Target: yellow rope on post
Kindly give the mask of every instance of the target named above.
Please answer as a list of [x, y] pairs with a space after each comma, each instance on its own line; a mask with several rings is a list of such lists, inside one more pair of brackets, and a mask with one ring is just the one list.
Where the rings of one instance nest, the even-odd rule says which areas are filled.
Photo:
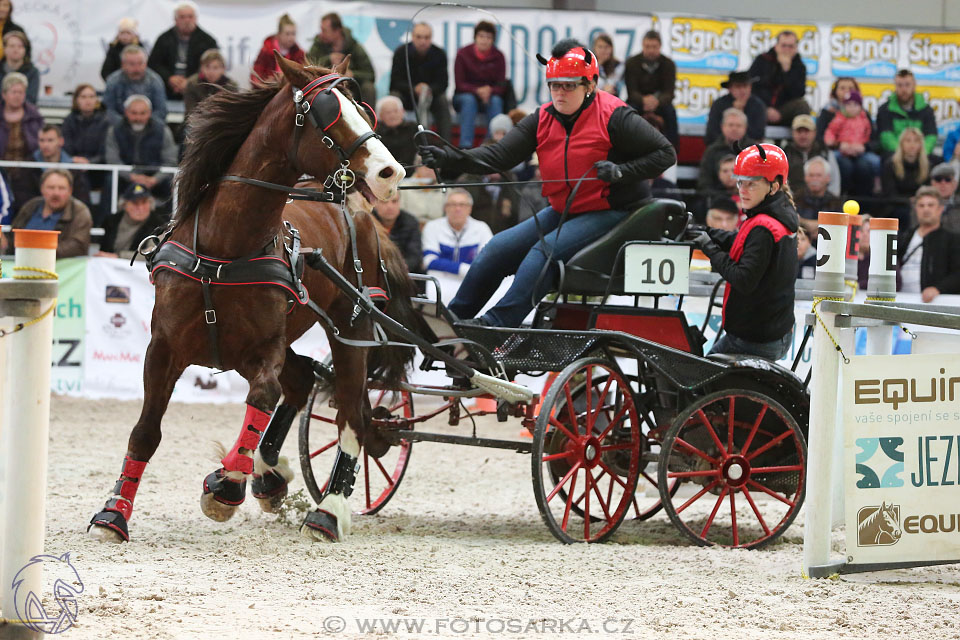
[[828, 328], [817, 310], [818, 305], [824, 300], [833, 301], [838, 301], [842, 302], [846, 300], [841, 297], [816, 297], [815, 295], [812, 311], [834, 346], [835, 348], [840, 354], [845, 364], [849, 364], [850, 360], [845, 354], [835, 338]]
[[[897, 298], [891, 297], [868, 296], [865, 301], [872, 302], [895, 302]], [[902, 325], [898, 325], [902, 331], [910, 336], [912, 340], [917, 340], [917, 335]]]
[[[38, 280], [51, 279], [58, 280], [58, 275], [56, 272], [38, 268], [30, 267], [14, 267], [14, 280]], [[12, 330], [8, 330], [0, 329], [0, 338], [2, 338], [20, 331], [41, 321], [53, 312], [56, 306], [57, 299], [55, 297], [50, 306], [40, 315], [28, 321], [16, 324]], [[15, 272], [32, 272], [40, 275], [20, 275]]]

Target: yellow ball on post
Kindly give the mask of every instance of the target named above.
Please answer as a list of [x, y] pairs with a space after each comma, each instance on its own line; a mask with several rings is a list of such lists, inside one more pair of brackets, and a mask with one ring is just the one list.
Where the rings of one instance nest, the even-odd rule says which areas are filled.
[[855, 215], [859, 214], [860, 210], [860, 206], [858, 202], [851, 199], [844, 202], [843, 207], [843, 212], [849, 215]]

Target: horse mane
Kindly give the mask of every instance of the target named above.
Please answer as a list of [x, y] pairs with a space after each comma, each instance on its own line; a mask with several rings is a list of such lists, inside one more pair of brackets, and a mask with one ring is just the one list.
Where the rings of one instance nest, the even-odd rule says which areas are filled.
[[858, 532], [861, 532], [867, 528], [873, 525], [874, 521], [878, 519], [883, 509], [879, 508], [862, 522], [858, 525]]

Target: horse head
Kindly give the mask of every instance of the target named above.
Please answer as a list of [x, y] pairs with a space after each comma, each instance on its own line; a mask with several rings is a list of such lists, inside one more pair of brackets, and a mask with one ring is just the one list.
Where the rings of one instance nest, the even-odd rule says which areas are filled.
[[360, 102], [360, 85], [348, 74], [349, 56], [330, 70], [301, 65], [275, 53], [281, 72], [292, 88], [295, 113], [294, 145], [291, 160], [305, 173], [320, 177], [333, 175], [347, 191], [349, 204], [352, 209], [372, 210], [376, 200], [388, 200], [395, 195], [400, 181], [405, 177], [405, 172], [373, 131], [376, 125], [375, 115], [370, 106]]
[[893, 504], [887, 505], [883, 501], [880, 510], [880, 527], [884, 532], [889, 534], [894, 540], [898, 540], [902, 536], [902, 532], [899, 520], [899, 512], [895, 508]]

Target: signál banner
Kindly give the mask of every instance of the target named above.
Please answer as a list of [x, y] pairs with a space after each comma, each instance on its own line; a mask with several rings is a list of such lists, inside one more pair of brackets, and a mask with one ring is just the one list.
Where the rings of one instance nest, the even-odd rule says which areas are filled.
[[902, 356], [855, 356], [843, 370], [844, 473], [848, 563], [857, 564], [960, 561], [960, 367], [957, 355], [938, 354]]

